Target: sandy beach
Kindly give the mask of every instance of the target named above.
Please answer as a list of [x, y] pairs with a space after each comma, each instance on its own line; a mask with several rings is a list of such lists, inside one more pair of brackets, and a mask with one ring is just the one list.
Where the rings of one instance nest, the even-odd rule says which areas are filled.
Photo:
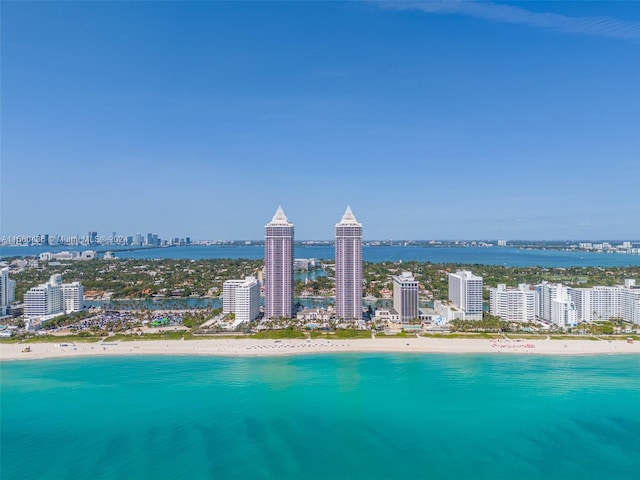
[[[542, 355], [591, 355], [614, 354], [640, 354], [640, 342], [628, 343], [622, 340], [564, 340], [540, 339], [530, 340], [438, 338], [402, 338], [335, 340], [320, 339], [308, 340], [208, 339], [201, 340], [139, 341], [80, 343], [42, 343], [0, 344], [0, 361], [91, 356], [163, 355], [254, 356], [268, 356], [322, 353], [347, 353], [351, 352], [372, 353], [438, 353], [461, 354], [480, 353]], [[31, 352], [23, 351], [29, 345]]]

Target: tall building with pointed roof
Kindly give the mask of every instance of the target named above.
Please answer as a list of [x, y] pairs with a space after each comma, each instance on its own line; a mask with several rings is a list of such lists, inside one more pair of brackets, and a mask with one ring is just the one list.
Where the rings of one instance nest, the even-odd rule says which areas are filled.
[[265, 227], [265, 319], [284, 317], [292, 319], [293, 309], [293, 249], [294, 227], [288, 220], [280, 206], [272, 219]]
[[358, 222], [348, 206], [342, 218], [335, 228], [336, 240], [335, 244], [336, 280], [336, 315], [339, 319], [350, 320], [362, 320], [362, 225]]

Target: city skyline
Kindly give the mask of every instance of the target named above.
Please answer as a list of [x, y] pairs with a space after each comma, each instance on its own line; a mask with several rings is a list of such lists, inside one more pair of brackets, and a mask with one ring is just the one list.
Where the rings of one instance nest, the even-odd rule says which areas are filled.
[[[195, 2], [4, 2], [1, 19], [2, 91], [0, 235], [89, 231], [97, 221], [119, 232], [158, 232], [163, 239], [181, 231], [195, 239], [257, 239], [273, 205], [284, 204], [303, 239], [331, 239], [334, 212], [352, 204], [370, 239], [637, 239], [640, 235], [640, 184], [637, 53], [640, 36], [640, 13], [637, 2]], [[73, 205], [73, 215], [50, 214], [63, 206]]]

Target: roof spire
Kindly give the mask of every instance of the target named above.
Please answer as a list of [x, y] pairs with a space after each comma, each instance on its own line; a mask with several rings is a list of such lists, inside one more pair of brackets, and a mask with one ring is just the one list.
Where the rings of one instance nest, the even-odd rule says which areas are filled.
[[281, 206], [279, 206], [272, 220], [274, 222], [286, 222], [288, 221], [286, 216]]
[[351, 206], [347, 206], [346, 210], [339, 224], [340, 225], [354, 225], [361, 226], [357, 221], [350, 207]]
[[291, 226], [281, 206], [279, 206], [269, 225], [275, 224]]

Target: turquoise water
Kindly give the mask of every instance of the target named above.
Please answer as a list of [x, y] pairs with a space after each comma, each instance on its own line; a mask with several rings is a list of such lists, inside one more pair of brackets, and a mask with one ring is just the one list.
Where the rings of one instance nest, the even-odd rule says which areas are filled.
[[[397, 261], [416, 261], [436, 263], [456, 263], [512, 266], [577, 267], [596, 266], [611, 267], [640, 266], [640, 255], [551, 250], [525, 250], [509, 247], [431, 247], [393, 245], [395, 246], [363, 246], [363, 260], [370, 262]], [[124, 250], [120, 247], [96, 247], [102, 252], [110, 249], [117, 258], [151, 259], [203, 259], [236, 258], [259, 259], [264, 258], [264, 246], [231, 246], [213, 245], [211, 246], [190, 246], [159, 248], [144, 248], [136, 250]], [[90, 247], [47, 247], [31, 246], [29, 247], [0, 247], [0, 256], [31, 256], [50, 251], [54, 252], [75, 250], [80, 251]], [[315, 258], [331, 260], [335, 257], [335, 246], [296, 245], [294, 253], [296, 258]]]
[[334, 479], [638, 479], [640, 460], [640, 356], [546, 357], [484, 355], [375, 355], [354, 354], [264, 358], [159, 357], [56, 360], [1, 363], [1, 479]]

